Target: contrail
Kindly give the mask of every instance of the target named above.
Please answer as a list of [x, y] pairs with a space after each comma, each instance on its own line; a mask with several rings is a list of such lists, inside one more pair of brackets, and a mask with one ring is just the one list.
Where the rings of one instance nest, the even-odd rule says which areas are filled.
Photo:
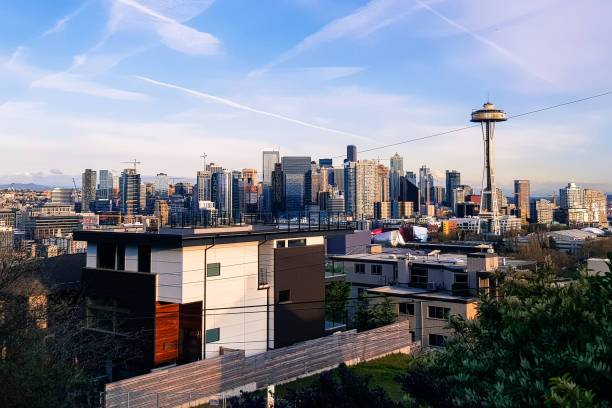
[[207, 99], [235, 108], [259, 114], [297, 124], [307, 127], [324, 131], [343, 135], [353, 137], [368, 139], [363, 136], [340, 130], [324, 127], [285, 116], [265, 111], [234, 102], [230, 100], [190, 89], [176, 85], [151, 79], [143, 76], [135, 76], [139, 79], [159, 86], [175, 89], [203, 98]]
[[480, 42], [492, 48], [531, 75], [536, 77], [548, 83], [552, 82], [548, 79], [543, 77], [530, 69], [528, 65], [508, 50], [487, 38], [484, 37], [476, 33], [464, 26], [443, 15], [427, 4], [420, 0], [416, 0], [422, 7], [428, 10], [432, 13], [452, 26], [464, 32]]

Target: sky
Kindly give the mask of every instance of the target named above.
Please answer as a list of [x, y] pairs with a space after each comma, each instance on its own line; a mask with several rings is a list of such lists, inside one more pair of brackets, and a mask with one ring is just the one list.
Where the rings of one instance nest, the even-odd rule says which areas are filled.
[[[0, 4], [0, 183], [32, 182], [50, 185], [69, 185], [86, 168], [120, 170], [137, 158], [141, 174], [151, 176], [163, 171], [171, 177], [193, 178], [202, 165], [201, 155], [230, 169], [261, 168], [261, 150], [279, 148], [282, 155], [311, 155], [313, 160], [332, 156], [339, 165], [349, 143], [361, 150], [468, 126], [471, 111], [489, 100], [512, 115], [612, 90], [611, 8], [608, 0], [483, 1], [479, 0], [337, 0], [40, 0]], [[612, 193], [612, 95], [499, 123], [495, 143], [496, 182], [509, 192], [514, 179], [530, 179], [534, 194], [549, 194], [571, 181]], [[423, 164], [431, 168], [441, 186], [446, 168], [461, 171], [463, 183], [481, 186], [483, 151], [480, 129], [473, 129], [360, 154], [359, 159], [380, 159], [384, 165], [395, 152], [404, 157], [404, 169], [416, 171]]]

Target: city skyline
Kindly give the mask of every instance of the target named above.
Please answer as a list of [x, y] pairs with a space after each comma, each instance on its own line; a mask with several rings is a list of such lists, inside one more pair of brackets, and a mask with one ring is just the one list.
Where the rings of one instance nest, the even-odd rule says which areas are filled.
[[[0, 168], [0, 183], [25, 182], [70, 186], [85, 168], [123, 170], [119, 162], [135, 157], [143, 162], [139, 170], [145, 179], [160, 172], [193, 180], [202, 160], [190, 149], [206, 150], [210, 159], [230, 169], [254, 168], [261, 172], [261, 150], [280, 146], [281, 156], [309, 155], [314, 159], [343, 155], [346, 144], [355, 144], [361, 150], [467, 125], [470, 110], [479, 108], [488, 97], [510, 115], [606, 91], [611, 85], [605, 69], [612, 55], [605, 43], [612, 29], [605, 23], [604, 2], [595, 2], [576, 8], [570, 4], [514, 2], [498, 12], [492, 4], [476, 6], [467, 2], [341, 1], [279, 1], [264, 12], [255, 4], [202, 0], [183, 4], [146, 0], [118, 0], [109, 2], [75, 1], [46, 4], [37, 11], [22, 5], [3, 5], [3, 35], [0, 41], [0, 80], [6, 90], [0, 103], [0, 131], [5, 153]], [[514, 179], [531, 179], [534, 194], [546, 194], [570, 182], [611, 192], [607, 154], [611, 150], [609, 109], [612, 99], [603, 98], [527, 117], [511, 119], [498, 131], [496, 143], [496, 182], [509, 194]], [[404, 169], [415, 171], [424, 164], [431, 168], [438, 185], [443, 185], [445, 169], [458, 169], [464, 182], [477, 188], [481, 175], [482, 141], [477, 129], [357, 155], [359, 159], [388, 159], [397, 151], [404, 159]], [[572, 61], [558, 61], [561, 55], [574, 55]], [[569, 27], [559, 21], [574, 21]]]

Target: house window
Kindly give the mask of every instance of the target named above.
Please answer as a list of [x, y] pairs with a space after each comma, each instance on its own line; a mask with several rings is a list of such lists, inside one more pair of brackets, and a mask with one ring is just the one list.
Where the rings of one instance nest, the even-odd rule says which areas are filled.
[[412, 343], [413, 342], [415, 342], [415, 331], [409, 331]]
[[415, 312], [415, 307], [414, 303], [400, 303], [399, 306], [399, 313], [407, 315], [414, 316]]
[[306, 239], [304, 238], [300, 239], [294, 239], [288, 240], [288, 247], [297, 247], [306, 246]]
[[207, 277], [221, 276], [220, 275], [220, 263], [210, 263], [212, 264], [207, 264], [207, 268], [206, 269], [207, 273]]
[[428, 309], [428, 316], [429, 318], [438, 319], [448, 319], [450, 316], [450, 308], [447, 308], [435, 306], [429, 306]]
[[382, 275], [382, 265], [371, 265], [371, 274], [374, 275]]
[[355, 273], [362, 274], [366, 273], [365, 272], [365, 264], [355, 264]]
[[283, 248], [287, 245], [286, 244], [285, 240], [279, 240], [281, 241], [276, 241], [276, 248]]
[[437, 334], [429, 334], [429, 346], [432, 346], [439, 347], [443, 346], [446, 339], [446, 336], [441, 335]]
[[417, 267], [413, 267], [411, 270], [411, 284], [416, 287], [420, 287], [424, 288], [427, 287], [428, 277], [428, 272], [427, 268]]
[[109, 243], [97, 242], [97, 267], [104, 269], [115, 269], [115, 265], [116, 249], [114, 244]]
[[467, 284], [468, 280], [468, 275], [463, 273], [456, 273], [455, 276], [455, 283], [458, 283]]
[[220, 340], [220, 328], [215, 328], [207, 330], [206, 329], [205, 338], [205, 343], [210, 343], [215, 342]]
[[151, 246], [145, 245], [138, 245], [138, 272], [151, 272]]
[[279, 303], [288, 302], [292, 301], [291, 300], [291, 291], [289, 290], [283, 290], [279, 291]]
[[125, 333], [128, 321], [128, 315], [127, 310], [120, 308], [118, 302], [115, 298], [107, 297], [86, 297], [87, 308], [86, 313], [86, 327], [116, 333]]

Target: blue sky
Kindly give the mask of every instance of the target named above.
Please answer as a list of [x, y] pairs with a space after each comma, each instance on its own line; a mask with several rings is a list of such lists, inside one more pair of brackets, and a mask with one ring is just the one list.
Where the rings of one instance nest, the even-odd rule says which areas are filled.
[[[121, 170], [123, 161], [138, 158], [145, 176], [162, 171], [176, 177], [192, 177], [201, 165], [200, 152], [206, 152], [209, 160], [237, 169], [261, 166], [261, 149], [279, 146], [283, 155], [311, 154], [313, 158], [341, 155], [350, 142], [362, 149], [465, 126], [472, 108], [480, 107], [487, 97], [511, 115], [612, 89], [611, 8], [607, 0], [577, 2], [566, 0], [487, 2], [472, 0], [423, 1], [403, 0], [108, 0], [58, 1], [2, 2], [0, 7], [0, 138], [3, 148], [0, 163], [0, 182], [65, 183], [85, 168]], [[532, 189], [542, 194], [571, 181], [612, 192], [611, 167], [612, 96], [502, 123], [498, 128], [496, 140], [496, 171], [498, 183], [505, 187], [517, 178], [532, 180]], [[414, 170], [426, 163], [440, 177], [445, 169], [461, 170], [465, 182], [479, 186], [482, 172], [482, 142], [478, 128], [459, 133], [364, 154], [359, 157], [387, 159], [396, 152], [405, 157], [405, 168]]]

